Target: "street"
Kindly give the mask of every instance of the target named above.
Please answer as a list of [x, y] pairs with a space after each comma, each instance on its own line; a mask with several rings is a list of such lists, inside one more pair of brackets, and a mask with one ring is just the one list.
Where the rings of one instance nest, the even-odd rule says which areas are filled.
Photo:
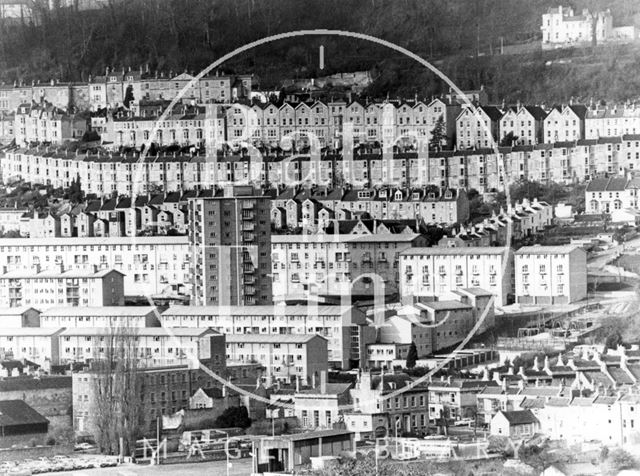
[[[99, 469], [60, 472], [56, 472], [55, 475], [74, 476], [154, 476], [167, 475], [222, 476], [226, 475], [226, 461], [214, 461], [216, 462], [171, 464], [156, 466], [125, 464], [115, 467]], [[229, 471], [229, 476], [246, 476], [252, 473], [252, 458], [246, 458], [234, 461]]]

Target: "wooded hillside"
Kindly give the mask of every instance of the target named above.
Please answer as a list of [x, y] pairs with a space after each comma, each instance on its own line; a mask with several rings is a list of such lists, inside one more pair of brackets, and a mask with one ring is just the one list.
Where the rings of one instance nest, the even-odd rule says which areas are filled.
[[[176, 73], [186, 71], [197, 72], [220, 56], [243, 44], [272, 34], [300, 29], [325, 28], [362, 32], [394, 42], [434, 61], [462, 87], [476, 87], [485, 83], [495, 100], [516, 98], [531, 100], [544, 96], [547, 101], [567, 100], [571, 96], [601, 96], [605, 89], [614, 88], [613, 96], [640, 95], [636, 79], [640, 76], [640, 62], [637, 51], [625, 49], [612, 58], [610, 49], [591, 51], [576, 63], [548, 67], [544, 64], [558, 53], [531, 53], [524, 55], [487, 56], [498, 50], [501, 40], [507, 45], [539, 40], [541, 15], [547, 8], [558, 4], [557, 0], [111, 0], [106, 7], [90, 11], [78, 11], [73, 8], [44, 8], [48, 0], [34, 0], [44, 6], [37, 8], [36, 21], [0, 25], [0, 79], [6, 82], [57, 79], [64, 81], [86, 81], [89, 75], [103, 74], [107, 66], [118, 69], [148, 65], [150, 69]], [[369, 94], [430, 95], [442, 91], [442, 85], [394, 52], [362, 41], [315, 37], [274, 43], [254, 49], [226, 65], [222, 70], [255, 73], [261, 78], [263, 87], [277, 87], [285, 77], [303, 77], [374, 68], [377, 79]], [[610, 7], [617, 23], [631, 23], [640, 10], [640, 2], [625, 0], [575, 0], [568, 2], [576, 9]], [[317, 46], [325, 45], [326, 70], [318, 72]], [[579, 57], [582, 51], [568, 54]], [[477, 51], [486, 56], [476, 57]], [[630, 71], [637, 74], [618, 74]]]

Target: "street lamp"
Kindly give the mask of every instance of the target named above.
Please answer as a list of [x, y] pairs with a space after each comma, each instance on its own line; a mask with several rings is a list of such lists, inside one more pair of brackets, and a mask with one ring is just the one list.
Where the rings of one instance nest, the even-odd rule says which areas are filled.
[[211, 431], [213, 431], [217, 433], [224, 434], [226, 437], [225, 447], [226, 461], [226, 472], [227, 476], [230, 476], [230, 458], [228, 446], [229, 440], [229, 433], [221, 430], [214, 429]]

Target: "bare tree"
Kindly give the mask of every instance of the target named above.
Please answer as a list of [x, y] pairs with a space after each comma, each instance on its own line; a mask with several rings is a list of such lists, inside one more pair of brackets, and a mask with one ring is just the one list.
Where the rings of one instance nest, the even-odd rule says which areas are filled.
[[136, 329], [122, 327], [109, 328], [100, 338], [100, 345], [96, 347], [96, 357], [93, 363], [95, 404], [95, 415], [97, 434], [97, 443], [103, 453], [118, 454], [121, 437], [123, 442], [123, 452], [130, 455], [134, 450], [136, 440], [141, 428], [142, 416], [142, 383], [139, 371], [139, 360]]

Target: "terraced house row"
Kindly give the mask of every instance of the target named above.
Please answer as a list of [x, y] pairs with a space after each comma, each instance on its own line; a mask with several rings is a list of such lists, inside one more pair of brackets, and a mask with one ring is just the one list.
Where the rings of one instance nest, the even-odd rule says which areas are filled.
[[206, 189], [214, 185], [262, 185], [267, 182], [272, 186], [303, 184], [330, 185], [346, 182], [357, 188], [374, 186], [423, 187], [431, 184], [445, 188], [464, 188], [487, 192], [501, 189], [508, 183], [523, 179], [542, 182], [577, 183], [602, 174], [621, 174], [640, 169], [640, 134], [533, 145], [457, 151], [397, 153], [393, 154], [326, 155], [265, 156], [237, 155], [198, 157], [169, 155], [144, 157], [137, 155], [84, 155], [51, 148], [17, 149], [7, 151], [0, 164], [3, 184], [18, 180], [67, 188], [78, 177], [84, 192], [99, 195], [145, 193], [159, 188], [167, 192]]
[[[139, 147], [146, 138], [162, 144], [206, 144], [210, 151], [219, 150], [223, 144], [238, 146], [290, 146], [292, 142], [299, 147], [312, 145], [334, 148], [350, 148], [361, 144], [389, 146], [412, 146], [422, 150], [429, 145], [451, 150], [490, 148], [500, 143], [519, 145], [551, 144], [561, 142], [616, 137], [626, 134], [640, 134], [640, 108], [633, 104], [592, 105], [574, 104], [558, 105], [548, 108], [537, 105], [487, 105], [485, 96], [475, 99], [473, 92], [466, 92], [466, 98], [474, 101], [474, 108], [465, 102], [464, 98], [451, 93], [430, 100], [404, 99], [377, 101], [360, 100], [344, 101], [285, 102], [279, 106], [273, 103], [240, 103], [209, 105], [200, 108], [199, 121], [200, 130], [197, 136], [188, 128], [196, 123], [189, 122], [152, 136], [153, 128], [163, 129], [166, 121], [154, 121], [162, 110], [155, 110], [156, 116], [132, 110], [130, 114], [109, 118], [105, 139], [115, 146]], [[141, 105], [140, 110], [150, 111]], [[174, 109], [173, 115], [180, 114]]]

